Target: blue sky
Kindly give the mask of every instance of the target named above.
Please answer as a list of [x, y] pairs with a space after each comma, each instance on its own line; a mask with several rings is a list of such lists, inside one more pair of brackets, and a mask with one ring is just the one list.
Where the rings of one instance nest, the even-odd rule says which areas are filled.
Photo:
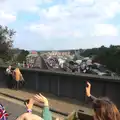
[[87, 48], [98, 47], [102, 45], [108, 46], [112, 44], [116, 45], [120, 45], [120, 0], [23, 0], [19, 1], [15, 0], [4, 0], [0, 2], [0, 24], [2, 25], [6, 25], [13, 29], [17, 31], [17, 33], [15, 37], [14, 38], [14, 47], [18, 47], [23, 49], [34, 50], [47, 50], [64, 49]]

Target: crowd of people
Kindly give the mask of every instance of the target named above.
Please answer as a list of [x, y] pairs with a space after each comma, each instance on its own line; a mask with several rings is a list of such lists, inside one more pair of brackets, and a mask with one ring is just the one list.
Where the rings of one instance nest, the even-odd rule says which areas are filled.
[[[107, 98], [103, 97], [104, 98], [97, 98], [91, 95], [91, 85], [88, 81], [86, 84], [87, 84], [86, 89], [86, 95], [88, 98], [88, 99], [91, 103], [93, 107], [94, 112], [93, 116], [93, 120], [120, 120], [120, 114], [118, 109], [114, 103]], [[41, 94], [38, 94], [29, 99], [26, 103], [26, 112], [18, 117], [18, 118], [15, 119], [18, 120], [52, 120], [52, 113], [50, 112], [48, 99]], [[44, 105], [43, 109], [42, 116], [39, 116], [32, 113], [32, 111], [33, 105], [37, 102], [41, 103], [41, 101]], [[8, 118], [9, 120], [9, 116], [6, 114], [5, 110], [4, 110], [3, 119], [0, 119], [1, 120], [5, 120], [4, 118]], [[78, 119], [80, 120], [80, 118], [75, 119], [75, 118], [73, 118], [72, 120], [74, 119], [74, 120], [78, 120]], [[71, 120], [72, 119], [69, 119], [67, 120]], [[1, 111], [0, 113], [1, 115]]]
[[22, 88], [25, 82], [22, 74], [21, 73], [19, 68], [17, 68], [14, 70], [13, 71], [11, 66], [9, 66], [6, 70], [5, 72], [7, 76], [6, 82], [8, 87], [9, 88], [18, 90], [19, 88], [20, 90], [21, 86]]

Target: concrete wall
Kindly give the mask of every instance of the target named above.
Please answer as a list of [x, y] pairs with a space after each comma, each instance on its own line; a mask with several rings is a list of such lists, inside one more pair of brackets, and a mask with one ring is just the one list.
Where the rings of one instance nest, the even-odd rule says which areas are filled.
[[[120, 109], [120, 93], [119, 95], [120, 89], [120, 79], [118, 78], [106, 77], [102, 77], [94, 75], [82, 74], [67, 73], [61, 72], [55, 72], [47, 70], [28, 69], [21, 69], [21, 71], [26, 82], [25, 88], [29, 90], [31, 90], [41, 92], [51, 93], [58, 96], [63, 97], [67, 97], [76, 99], [82, 102], [85, 102], [86, 99], [85, 94], [86, 81], [89, 80], [92, 85], [92, 93], [93, 95], [98, 97], [101, 96], [105, 96], [109, 97]], [[0, 67], [0, 85], [5, 84], [4, 80], [5, 82], [6, 77], [4, 71], [5, 73], [5, 67]]]

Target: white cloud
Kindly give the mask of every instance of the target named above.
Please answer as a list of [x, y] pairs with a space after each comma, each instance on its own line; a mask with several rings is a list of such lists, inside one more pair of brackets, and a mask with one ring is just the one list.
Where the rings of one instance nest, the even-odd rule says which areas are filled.
[[92, 34], [95, 36], [118, 36], [118, 32], [117, 28], [110, 24], [96, 24], [95, 27], [95, 32]]
[[0, 9], [2, 9], [6, 11], [10, 11], [8, 12], [12, 11], [16, 12], [21, 11], [28, 11], [33, 12], [31, 11], [35, 12], [39, 10], [39, 8], [40, 10], [39, 5], [43, 5], [41, 4], [45, 3], [43, 4], [52, 2], [52, 0], [23, 0], [19, 1], [15, 0], [3, 0], [5, 1], [1, 1], [0, 4]]
[[[106, 20], [113, 17], [119, 12], [120, 6], [119, 1], [110, 0], [103, 1], [105, 0], [94, 0], [96, 1], [90, 0], [68, 0], [68, 4], [66, 5], [55, 5], [46, 9], [41, 10], [40, 13], [41, 21], [37, 24], [36, 23], [33, 31], [38, 31], [41, 36], [45, 30], [45, 36], [51, 33], [51, 37], [56, 35], [59, 36], [59, 35], [64, 37], [66, 34], [66, 37], [70, 38], [72, 33], [73, 37], [75, 32], [77, 29], [77, 34], [81, 34], [79, 36], [81, 39], [81, 36], [88, 36], [93, 35], [92, 31], [93, 32], [97, 29], [97, 34], [102, 30], [98, 30], [101, 29], [105, 27], [107, 30], [109, 32], [106, 32], [106, 30], [103, 30], [101, 34], [100, 32], [99, 34], [104, 35], [117, 35], [117, 30], [113, 27], [115, 26], [105, 25], [103, 24], [105, 20]], [[40, 26], [42, 22], [43, 25], [44, 23], [44, 26], [49, 26], [50, 30], [49, 28], [50, 31], [42, 29], [39, 32], [38, 27], [36, 26]], [[88, 6], [84, 6], [84, 4], [81, 8], [81, 4], [83, 3], [87, 5], [88, 5], [88, 3], [95, 3], [93, 4]], [[97, 23], [97, 28], [96, 27], [94, 31], [94, 27]], [[31, 26], [34, 26], [34, 24], [31, 24]], [[80, 8], [79, 6], [80, 4]], [[36, 28], [36, 30], [34, 29]], [[110, 31], [109, 29], [110, 27]]]
[[31, 12], [35, 12], [39, 11], [40, 7], [39, 9], [39, 5], [41, 5], [43, 3], [47, 3], [51, 1], [52, 3], [52, 0], [20, 0], [22, 1], [14, 0], [2, 0], [4, 1], [0, 1], [0, 24], [7, 24], [12, 22], [16, 20], [16, 15], [20, 12], [24, 12], [26, 11]]
[[[39, 17], [40, 15], [40, 20], [32, 23], [24, 30], [26, 34], [21, 33], [23, 34], [17, 33], [20, 35], [16, 38], [19, 39], [28, 39], [29, 41], [29, 45], [31, 42], [31, 47], [33, 47], [33, 43], [35, 44], [33, 39], [35, 38], [37, 42], [35, 46], [39, 45], [39, 41], [46, 42], [46, 46], [50, 48], [54, 47], [55, 48], [76, 47], [83, 46], [81, 47], [88, 46], [86, 47], [97, 45], [103, 44], [105, 40], [105, 38], [111, 36], [115, 36], [117, 37], [119, 33], [117, 32], [119, 31], [115, 26], [111, 24], [107, 24], [106, 21], [115, 17], [116, 14], [120, 13], [120, 0], [68, 0], [63, 4], [58, 4], [42, 9], [39, 5], [47, 3], [48, 4], [52, 2], [54, 0], [26, 0], [22, 1], [12, 0], [4, 0], [6, 1], [0, 3], [0, 15], [0, 23], [5, 24], [7, 24], [16, 20], [16, 16], [21, 10], [22, 12], [26, 11], [38, 13]], [[96, 40], [101, 36], [103, 40], [104, 38], [103, 42]], [[109, 43], [108, 39], [105, 43], [105, 44], [109, 44]], [[90, 44], [86, 44], [87, 41], [90, 41]], [[117, 40], [118, 42], [118, 37]]]
[[5, 25], [16, 20], [16, 16], [14, 14], [10, 13], [5, 13], [4, 11], [0, 11], [0, 23], [1, 25]]
[[53, 2], [53, 0], [43, 0], [44, 3], [49, 3]]
[[53, 39], [66, 38], [66, 40], [69, 35], [70, 39], [72, 36], [73, 40], [75, 38], [80, 38], [82, 35], [80, 31], [80, 30], [75, 29], [71, 30], [68, 31], [68, 28], [62, 28], [62, 26], [60, 27], [61, 26], [57, 27], [53, 27], [49, 25], [41, 24], [35, 24], [31, 25], [29, 29], [30, 29], [30, 31], [34, 32], [41, 36], [45, 39]]
[[68, 3], [73, 5], [74, 6], [81, 6], [81, 7], [93, 5], [95, 1], [96, 0], [68, 0]]
[[33, 10], [34, 11], [39, 9], [38, 6], [40, 3], [41, 5], [41, 0], [23, 0], [19, 1], [15, 0], [5, 0], [5, 1], [0, 3], [0, 9], [1, 9], [8, 12], [8, 11], [11, 12], [26, 11], [32, 11]]
[[0, 4], [0, 24], [2, 25], [6, 25], [10, 23], [15, 21], [16, 19], [16, 15], [17, 15], [19, 11], [27, 11], [34, 12], [38, 10], [37, 3], [38, 5], [38, 0], [23, 0], [25, 1], [21, 0], [23, 1], [9, 0], [3, 0], [5, 1], [1, 1]]
[[105, 12], [107, 15], [107, 17], [112, 17], [113, 18], [116, 14], [120, 12], [120, 1], [112, 1], [114, 2], [110, 2], [108, 7], [105, 8]]

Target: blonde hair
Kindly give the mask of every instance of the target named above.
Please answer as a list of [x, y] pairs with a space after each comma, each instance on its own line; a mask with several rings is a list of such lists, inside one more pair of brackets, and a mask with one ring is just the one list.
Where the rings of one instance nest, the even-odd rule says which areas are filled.
[[19, 67], [18, 69], [17, 67], [14, 71], [21, 74]]
[[17, 68], [14, 70], [16, 74], [15, 77], [16, 80], [19, 81], [21, 76], [21, 72], [20, 72], [19, 68]]

